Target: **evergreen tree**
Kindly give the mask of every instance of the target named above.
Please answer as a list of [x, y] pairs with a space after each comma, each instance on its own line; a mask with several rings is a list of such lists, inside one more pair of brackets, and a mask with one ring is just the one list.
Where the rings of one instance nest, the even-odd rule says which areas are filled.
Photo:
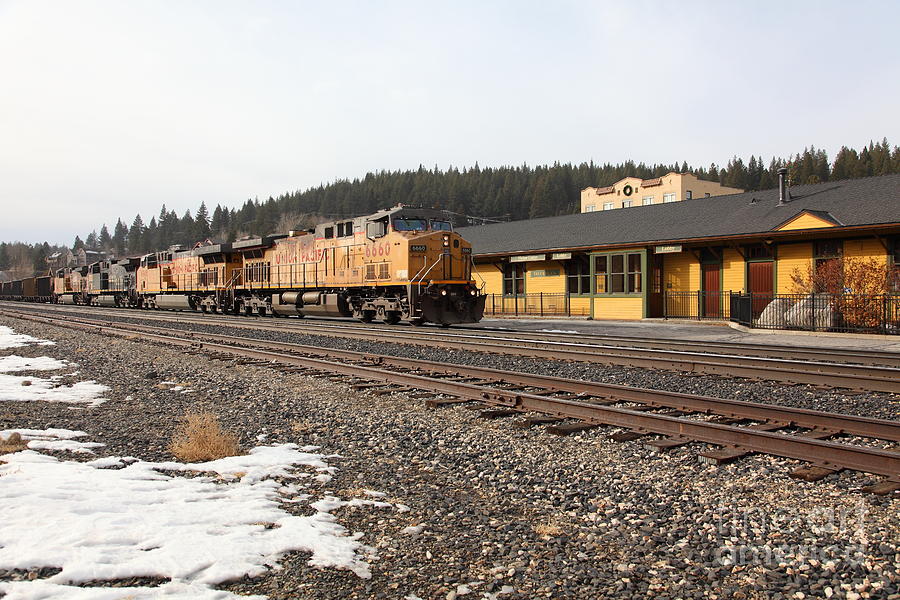
[[200, 240], [206, 239], [210, 236], [211, 230], [208, 212], [205, 202], [201, 202], [200, 206], [196, 214], [194, 221], [195, 233], [196, 237]]
[[99, 248], [106, 251], [110, 249], [112, 245], [112, 238], [105, 223], [104, 223], [101, 228], [97, 241]]
[[73, 243], [72, 250], [74, 252], [81, 248], [85, 248], [85, 244], [77, 234]]
[[7, 270], [9, 267], [9, 255], [8, 248], [7, 244], [4, 242], [0, 244], [0, 270]]
[[130, 253], [140, 253], [150, 251], [145, 240], [144, 229], [144, 225], [140, 214], [137, 214], [128, 232], [127, 239], [127, 243]]
[[85, 244], [88, 250], [96, 250], [98, 246], [98, 235], [96, 231], [92, 231], [87, 237], [85, 241]]
[[114, 233], [112, 239], [112, 245], [116, 255], [120, 257], [124, 255], [128, 233], [128, 229], [121, 219], [119, 218], [114, 229]]

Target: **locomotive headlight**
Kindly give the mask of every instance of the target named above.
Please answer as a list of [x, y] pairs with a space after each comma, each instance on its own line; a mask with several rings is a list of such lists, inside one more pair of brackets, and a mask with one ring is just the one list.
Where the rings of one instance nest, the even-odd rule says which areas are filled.
[[448, 292], [446, 291], [448, 290], [444, 289], [440, 291], [442, 296], [446, 296]]
[[450, 236], [448, 235], [443, 235], [443, 246], [449, 246], [449, 242]]
[[474, 289], [470, 291], [470, 294], [473, 296], [477, 295], [477, 290], [474, 290]]

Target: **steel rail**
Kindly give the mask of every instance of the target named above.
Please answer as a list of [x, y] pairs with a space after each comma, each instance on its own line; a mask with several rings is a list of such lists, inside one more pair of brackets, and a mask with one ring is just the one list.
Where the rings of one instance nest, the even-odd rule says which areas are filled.
[[[687, 412], [712, 414], [746, 420], [777, 422], [785, 427], [797, 427], [828, 432], [834, 435], [847, 434], [900, 442], [900, 421], [824, 412], [783, 406], [649, 389], [597, 382], [588, 382], [551, 376], [531, 374], [481, 367], [365, 353], [355, 351], [203, 332], [183, 331], [175, 332], [159, 327], [115, 324], [116, 329], [173, 336], [176, 332], [195, 342], [210, 340], [226, 343], [250, 344], [259, 348], [356, 361], [363, 360], [377, 365], [414, 371], [423, 371], [476, 378], [490, 382], [540, 388], [545, 390], [614, 399], [618, 402], [635, 402], [659, 408], [670, 408]], [[77, 319], [78, 324], [103, 328], [108, 326], [92, 319]], [[39, 321], [64, 326], [74, 321], [42, 317]]]
[[[900, 393], [900, 369], [885, 367], [725, 355], [713, 355], [698, 352], [625, 348], [599, 345], [534, 342], [528, 340], [469, 335], [464, 337], [438, 333], [418, 334], [412, 337], [405, 332], [386, 333], [380, 329], [349, 332], [323, 330], [314, 333], [330, 337], [345, 337], [432, 347], [445, 347], [463, 350], [549, 359], [707, 374], [735, 377], [745, 377], [799, 384], [807, 384], [846, 388], [854, 390]], [[261, 327], [242, 326], [238, 328], [261, 329]]]
[[[588, 333], [570, 333], [457, 326], [453, 332], [441, 331], [417, 330], [417, 335], [438, 335], [446, 337], [474, 335], [468, 332], [488, 333], [494, 337], [529, 336], [532, 341], [559, 342], [579, 344], [626, 346], [633, 348], [667, 350], [682, 350], [686, 345], [696, 352], [747, 356], [751, 353], [760, 358], [781, 358], [793, 360], [813, 360], [838, 363], [842, 362], [900, 368], [900, 352], [863, 350], [852, 348], [825, 349], [816, 347], [700, 340], [661, 339], [649, 340], [644, 338]], [[141, 310], [149, 318], [159, 320], [191, 320], [200, 324], [212, 320], [228, 320], [231, 327], [254, 327], [275, 330], [294, 329], [305, 332], [310, 329], [361, 331], [383, 331], [389, 334], [397, 334], [397, 325], [382, 325], [375, 323], [362, 325], [334, 320], [279, 320], [257, 326], [239, 325], [232, 322], [233, 316], [216, 313], [189, 312], [166, 314]], [[122, 308], [89, 307], [93, 311], [109, 311], [105, 314], [121, 313]], [[52, 305], [53, 310], [67, 311], [74, 307]]]
[[303, 367], [421, 389], [496, 406], [578, 420], [597, 425], [609, 425], [654, 434], [702, 442], [805, 461], [830, 470], [848, 469], [886, 476], [892, 480], [900, 477], [900, 453], [879, 449], [787, 435], [616, 407], [542, 396], [532, 393], [491, 388], [471, 383], [429, 377], [410, 373], [387, 371], [382, 368], [248, 348], [220, 343], [204, 343], [168, 335], [132, 331], [115, 327], [69, 323], [68, 327], [140, 341], [150, 340], [172, 345]]

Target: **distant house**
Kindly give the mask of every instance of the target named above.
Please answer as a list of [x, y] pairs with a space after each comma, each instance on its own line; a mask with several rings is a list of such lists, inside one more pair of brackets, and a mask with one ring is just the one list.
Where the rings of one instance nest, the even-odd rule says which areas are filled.
[[65, 250], [56, 252], [47, 257], [46, 260], [49, 270], [54, 271], [64, 268], [74, 266], [76, 262], [76, 258], [72, 251], [67, 248]]
[[82, 247], [75, 251], [74, 255], [75, 257], [75, 266], [84, 266], [89, 265], [104, 259], [107, 257], [106, 253], [92, 250], [88, 250]]

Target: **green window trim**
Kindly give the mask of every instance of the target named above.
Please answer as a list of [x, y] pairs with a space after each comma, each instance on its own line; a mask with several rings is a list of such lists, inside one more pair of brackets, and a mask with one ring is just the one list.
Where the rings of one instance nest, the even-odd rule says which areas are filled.
[[[591, 270], [591, 296], [597, 298], [615, 298], [619, 297], [630, 298], [643, 297], [646, 305], [647, 257], [646, 249], [635, 250], [614, 251], [591, 254], [590, 266]], [[603, 282], [603, 291], [598, 291], [598, 283], [601, 277]], [[598, 268], [604, 269], [603, 273], [598, 273]]]

